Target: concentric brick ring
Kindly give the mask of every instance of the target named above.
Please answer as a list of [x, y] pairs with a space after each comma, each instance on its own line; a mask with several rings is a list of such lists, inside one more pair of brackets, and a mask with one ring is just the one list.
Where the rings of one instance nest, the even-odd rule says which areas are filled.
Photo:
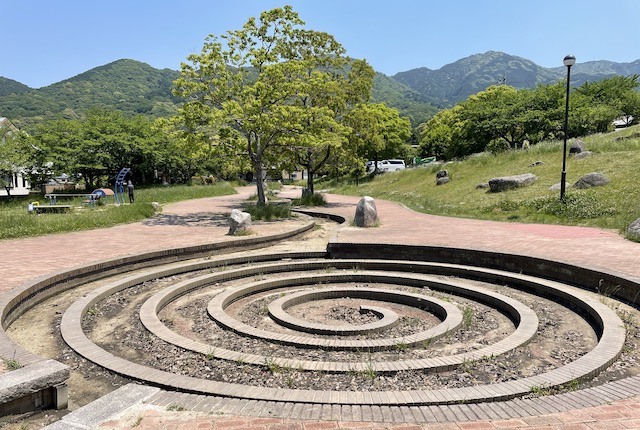
[[[346, 340], [330, 338], [316, 338], [271, 332], [254, 328], [231, 317], [225, 312], [225, 308], [237, 300], [248, 295], [280, 288], [323, 283], [358, 282], [379, 282], [401, 284], [408, 277], [398, 277], [381, 273], [365, 273], [347, 272], [345, 273], [317, 274], [304, 276], [297, 276], [268, 281], [256, 282], [221, 293], [211, 300], [207, 309], [212, 319], [221, 326], [247, 336], [287, 345], [321, 348], [335, 350], [360, 350], [375, 351], [393, 348], [401, 342], [409, 346], [435, 339], [459, 327], [462, 322], [462, 314], [456, 306], [436, 299], [420, 295], [397, 291], [389, 291], [370, 288], [334, 289], [325, 289], [308, 294], [315, 295], [317, 299], [328, 297], [343, 297], [347, 294], [361, 299], [367, 295], [373, 299], [406, 304], [410, 306], [423, 308], [435, 314], [442, 320], [441, 324], [423, 332], [405, 337], [373, 340]], [[334, 330], [324, 334], [337, 334]], [[313, 328], [312, 324], [307, 323], [309, 328]]]
[[[377, 289], [364, 288], [352, 289], [334, 288], [311, 292], [305, 291], [297, 292], [275, 300], [268, 305], [268, 313], [271, 319], [282, 326], [301, 332], [313, 334], [347, 336], [360, 335], [378, 332], [394, 327], [400, 322], [398, 314], [390, 309], [374, 306], [360, 305], [360, 313], [370, 312], [377, 316], [378, 320], [374, 322], [354, 326], [350, 324], [332, 325], [311, 322], [291, 316], [287, 311], [290, 307], [317, 300], [323, 300], [348, 297], [349, 298], [380, 299], [392, 302], [401, 298], [406, 299], [398, 302], [406, 304], [405, 300], [409, 301], [420, 309], [424, 308], [423, 300], [429, 303], [428, 309], [435, 314], [442, 320], [446, 320], [451, 314], [446, 310], [447, 304], [427, 297], [413, 297], [414, 295], [396, 291], [385, 291]], [[462, 319], [462, 315], [457, 307], [449, 306], [454, 310], [458, 310], [458, 326]]]
[[[475, 351], [437, 358], [375, 362], [372, 368], [379, 372], [385, 372], [412, 369], [439, 371], [449, 370], [469, 361], [502, 354], [527, 343], [535, 334], [538, 323], [537, 317], [531, 309], [514, 300], [493, 292], [476, 287], [472, 294], [477, 298], [495, 305], [504, 313], [509, 313], [518, 323], [516, 330], [505, 339]], [[156, 314], [172, 300], [190, 290], [220, 280], [220, 274], [206, 276], [176, 284], [156, 293], [143, 304], [140, 311], [141, 322], [152, 333], [162, 339], [177, 346], [213, 357], [245, 363], [260, 365], [265, 363], [265, 356], [227, 350], [219, 345], [211, 345], [178, 335], [165, 326]], [[445, 334], [451, 330], [443, 323], [424, 332], [401, 338], [360, 341], [349, 341], [338, 339], [317, 339], [293, 335], [283, 336], [250, 327], [228, 316], [221, 307], [212, 309], [213, 300], [208, 308], [224, 325], [246, 335], [303, 347], [322, 347], [339, 350], [347, 349], [377, 351], [396, 347], [399, 342], [410, 346]], [[467, 288], [453, 283], [439, 284], [426, 276], [403, 276], [397, 273], [392, 275], [380, 272], [358, 273], [353, 272], [343, 276], [303, 277], [284, 278], [275, 283], [256, 282], [218, 296], [223, 301], [232, 301], [253, 292], [302, 284], [311, 280], [353, 281], [353, 279], [401, 284], [426, 285], [440, 285], [441, 289], [463, 290]], [[373, 365], [369, 362], [336, 362], [297, 360], [289, 358], [271, 357], [273, 364], [305, 370], [320, 370], [328, 372], [346, 372], [366, 370]], [[317, 267], [317, 262], [292, 263], [301, 270]], [[438, 300], [453, 316], [460, 313], [455, 306]], [[258, 273], [268, 273], [268, 266], [262, 265], [253, 269]], [[332, 260], [330, 265], [335, 266], [336, 262]]]
[[[432, 390], [412, 390], [374, 393], [368, 392], [299, 390], [250, 386], [207, 380], [175, 374], [137, 364], [113, 355], [91, 342], [82, 331], [81, 322], [83, 316], [93, 304], [117, 290], [125, 288], [135, 282], [133, 278], [105, 286], [75, 302], [63, 315], [61, 330], [65, 341], [80, 354], [102, 366], [122, 374], [157, 385], [194, 392], [263, 400], [341, 404], [415, 405], [420, 404], [436, 404], [498, 400], [514, 397], [528, 393], [532, 387], [552, 387], [594, 375], [613, 362], [623, 348], [625, 332], [622, 321], [606, 305], [588, 297], [575, 289], [559, 283], [497, 270], [433, 263], [397, 262], [366, 260], [331, 260], [323, 263], [330, 267], [345, 266], [358, 267], [358, 274], [376, 276], [373, 272], [361, 272], [362, 270], [383, 269], [389, 271], [412, 271], [411, 275], [393, 273], [393, 278], [406, 278], [396, 283], [426, 286], [433, 289], [446, 289], [464, 291], [466, 285], [449, 282], [445, 283], [434, 280], [428, 273], [446, 274], [477, 279], [496, 280], [534, 291], [541, 291], [550, 296], [569, 300], [591, 318], [599, 338], [598, 344], [589, 352], [573, 362], [542, 374], [507, 382], [461, 388]], [[151, 310], [154, 315], [174, 297], [214, 281], [215, 276], [206, 275], [194, 282], [186, 282], [174, 289], [175, 296], [164, 291], [154, 300], [148, 300], [140, 311], [141, 317]], [[264, 266], [239, 269], [234, 273], [226, 273], [217, 279], [237, 278], [252, 273], [263, 273]], [[301, 270], [300, 265], [307, 267], [320, 263], [308, 261], [281, 264], [291, 270]], [[192, 340], [195, 349], [212, 347]], [[167, 328], [161, 324], [153, 329], [156, 334]], [[474, 297], [478, 292], [466, 289], [467, 296]], [[466, 354], [467, 359], [473, 359], [473, 354]], [[286, 271], [281, 266], [273, 270]], [[228, 359], [234, 359], [234, 354], [228, 354]], [[201, 353], [206, 354], [212, 351], [204, 349]], [[518, 330], [526, 324], [519, 324]]]

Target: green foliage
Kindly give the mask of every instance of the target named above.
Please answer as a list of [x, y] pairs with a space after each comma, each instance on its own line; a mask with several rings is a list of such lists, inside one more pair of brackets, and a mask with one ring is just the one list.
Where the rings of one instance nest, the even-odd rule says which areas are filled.
[[292, 205], [297, 206], [326, 206], [327, 202], [323, 194], [317, 193], [303, 193], [302, 197], [298, 199], [292, 199]]
[[548, 196], [536, 198], [527, 204], [538, 212], [566, 219], [589, 219], [615, 215], [618, 211], [614, 208], [609, 206], [604, 202], [598, 199], [595, 195], [584, 192], [569, 192], [565, 194], [565, 203], [561, 202], [556, 196]]
[[378, 104], [361, 104], [355, 107], [345, 118], [345, 123], [352, 129], [349, 138], [354, 144], [361, 159], [378, 160], [398, 157], [402, 151], [411, 136], [411, 129], [408, 119], [400, 117], [397, 110], [388, 107], [383, 103]]
[[187, 409], [184, 407], [179, 405], [173, 404], [169, 405], [166, 408], [167, 411], [184, 411]]
[[473, 308], [469, 306], [465, 306], [462, 311], [463, 317], [463, 325], [466, 329], [470, 328], [473, 322], [475, 313]]
[[[76, 208], [73, 212], [64, 214], [44, 214], [38, 215], [27, 212], [25, 201], [0, 202], [0, 240], [44, 235], [49, 234], [109, 227], [114, 225], [139, 221], [153, 216], [155, 212], [150, 202], [166, 203], [183, 200], [232, 194], [236, 192], [228, 183], [219, 183], [212, 186], [184, 186], [149, 188], [136, 189], [136, 203], [131, 205], [107, 205], [92, 209], [85, 206]], [[39, 204], [49, 204], [41, 198]]]
[[30, 90], [29, 87], [17, 81], [6, 78], [0, 76], [0, 97], [9, 94], [18, 94], [26, 92]]
[[[290, 168], [295, 164], [303, 164], [307, 166], [311, 176], [327, 158], [331, 147], [342, 147], [345, 130], [338, 120], [352, 105], [369, 98], [374, 72], [364, 60], [349, 61], [342, 46], [329, 34], [303, 29], [304, 23], [289, 5], [260, 13], [260, 18], [250, 18], [241, 30], [229, 31], [221, 37], [211, 35], [206, 39], [200, 54], [193, 54], [188, 57], [189, 63], [182, 63], [180, 78], [175, 81], [175, 95], [191, 101], [180, 112], [179, 122], [190, 132], [202, 130], [205, 137], [228, 144], [230, 140], [243, 142], [243, 151], [251, 162], [255, 178], [262, 178], [265, 167]], [[258, 205], [264, 205], [266, 200], [262, 181], [257, 181]], [[224, 47], [220, 39], [225, 39]]]
[[155, 170], [171, 166], [180, 171], [179, 166], [171, 162], [171, 155], [178, 153], [171, 146], [166, 136], [153, 126], [152, 122], [144, 116], [127, 117], [122, 112], [93, 109], [81, 120], [54, 120], [37, 126], [31, 133], [29, 142], [35, 150], [31, 162], [37, 175], [31, 178], [36, 185], [46, 182], [49, 175], [65, 173], [72, 177], [81, 177], [89, 190], [104, 185], [108, 179], [115, 177], [122, 167], [131, 167], [135, 184], [141, 184], [145, 178], [153, 179]]
[[[504, 85], [492, 86], [470, 97], [453, 108], [440, 112], [420, 128], [421, 139], [419, 152], [421, 156], [435, 155], [439, 158], [450, 159], [484, 151], [500, 152], [507, 148], [520, 148], [525, 140], [535, 144], [542, 140], [555, 138], [563, 134], [565, 91], [562, 82], [550, 85], [539, 86], [532, 90], [520, 90]], [[570, 102], [569, 136], [582, 136], [612, 130], [613, 119], [640, 113], [640, 95], [634, 90], [638, 85], [637, 76], [625, 78], [619, 76], [593, 83], [588, 82], [575, 90]]]
[[3, 359], [4, 364], [8, 370], [16, 370], [24, 366], [16, 359], [15, 358], [5, 359], [3, 357], [2, 361]]
[[289, 218], [291, 215], [290, 206], [287, 204], [266, 204], [264, 205], [248, 205], [243, 209], [250, 214], [253, 220], [261, 220], [270, 221], [274, 219], [278, 219]]
[[438, 112], [437, 106], [441, 102], [421, 94], [402, 83], [381, 73], [376, 73], [372, 90], [371, 99], [371, 103], [384, 103], [389, 107], [397, 109], [402, 117], [408, 118], [413, 128], [426, 121]]
[[175, 113], [178, 100], [171, 95], [172, 81], [178, 77], [178, 72], [167, 69], [160, 70], [135, 60], [119, 60], [112, 63], [92, 69], [74, 77], [43, 88], [3, 95], [0, 99], [0, 111], [3, 115], [16, 120], [16, 124], [21, 128], [40, 122], [58, 118], [79, 119], [89, 110], [98, 107], [110, 110], [120, 110], [130, 115], [141, 114], [153, 118], [165, 116]]

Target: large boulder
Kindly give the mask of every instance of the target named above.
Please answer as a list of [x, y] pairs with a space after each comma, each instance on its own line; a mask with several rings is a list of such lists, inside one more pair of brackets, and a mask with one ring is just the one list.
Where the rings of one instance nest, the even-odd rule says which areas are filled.
[[583, 189], [593, 187], [606, 185], [610, 182], [608, 178], [602, 173], [595, 172], [591, 173], [585, 175], [578, 180], [572, 187], [578, 189]]
[[569, 154], [578, 154], [584, 152], [586, 149], [585, 145], [583, 141], [576, 139], [573, 143], [569, 150]]
[[511, 176], [493, 178], [489, 180], [489, 187], [492, 192], [500, 192], [505, 191], [511, 189], [522, 187], [530, 185], [537, 179], [536, 175], [529, 173], [524, 174]]
[[[551, 186], [549, 189], [551, 191], [556, 191], [561, 190], [561, 182]], [[571, 187], [571, 184], [567, 182], [565, 182], [565, 189], [567, 189]]]
[[627, 227], [627, 234], [635, 239], [640, 239], [640, 218], [638, 218]]
[[374, 199], [368, 196], [364, 196], [358, 203], [356, 209], [354, 220], [355, 225], [359, 227], [371, 227], [375, 226], [379, 223], [379, 219]]
[[251, 216], [249, 213], [241, 211], [237, 209], [233, 209], [228, 219], [229, 227], [228, 235], [236, 235], [244, 233], [248, 231], [251, 226]]
[[584, 152], [576, 153], [574, 156], [575, 159], [582, 159], [587, 158], [593, 155], [594, 154], [590, 151], [582, 151]]

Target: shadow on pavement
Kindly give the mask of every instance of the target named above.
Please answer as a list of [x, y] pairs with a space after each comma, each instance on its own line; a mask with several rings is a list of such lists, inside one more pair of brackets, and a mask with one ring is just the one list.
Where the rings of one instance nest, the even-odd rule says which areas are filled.
[[215, 227], [228, 227], [228, 216], [222, 214], [206, 213], [191, 213], [184, 215], [175, 215], [161, 214], [141, 222], [147, 226], [164, 226], [169, 225], [173, 226], [204, 227], [208, 226]]

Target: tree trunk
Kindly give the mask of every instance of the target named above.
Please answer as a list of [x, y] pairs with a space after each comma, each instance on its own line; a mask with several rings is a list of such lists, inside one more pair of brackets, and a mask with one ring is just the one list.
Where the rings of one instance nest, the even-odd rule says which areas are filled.
[[307, 172], [308, 172], [307, 185], [307, 190], [310, 196], [314, 194], [314, 173], [312, 169], [308, 169]]
[[264, 171], [263, 167], [260, 162], [256, 162], [254, 166], [256, 183], [257, 191], [257, 198], [258, 196], [257, 204], [260, 206], [264, 206], [266, 203], [265, 189], [264, 185], [264, 181], [263, 174], [264, 176]]

